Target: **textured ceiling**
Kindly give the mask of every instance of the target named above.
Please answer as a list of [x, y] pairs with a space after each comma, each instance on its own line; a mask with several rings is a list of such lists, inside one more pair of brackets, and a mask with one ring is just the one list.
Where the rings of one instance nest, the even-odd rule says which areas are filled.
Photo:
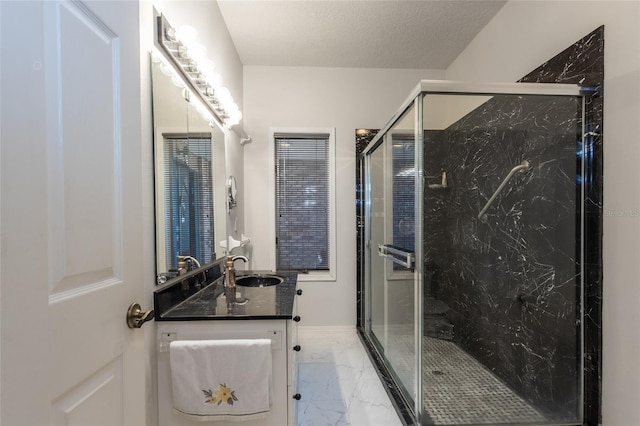
[[242, 62], [246, 65], [333, 67], [406, 68], [422, 68], [445, 69], [507, 1], [481, 0], [414, 0], [410, 1], [356, 0], [327, 1], [323, 0], [218, 0], [220, 9]]

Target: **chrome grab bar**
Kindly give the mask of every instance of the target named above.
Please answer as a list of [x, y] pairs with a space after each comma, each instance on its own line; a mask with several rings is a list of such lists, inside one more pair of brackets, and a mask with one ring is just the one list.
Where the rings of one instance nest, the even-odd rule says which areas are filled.
[[499, 194], [504, 188], [508, 182], [516, 173], [524, 171], [528, 171], [530, 167], [530, 163], [525, 159], [521, 164], [513, 168], [499, 186], [491, 197], [487, 202], [480, 212], [478, 218], [481, 222], [486, 223], [487, 219], [486, 212], [495, 200]]
[[408, 269], [413, 269], [414, 261], [414, 253], [404, 250], [396, 248], [392, 246], [388, 245], [378, 244], [378, 255], [385, 258], [389, 259], [398, 264]]

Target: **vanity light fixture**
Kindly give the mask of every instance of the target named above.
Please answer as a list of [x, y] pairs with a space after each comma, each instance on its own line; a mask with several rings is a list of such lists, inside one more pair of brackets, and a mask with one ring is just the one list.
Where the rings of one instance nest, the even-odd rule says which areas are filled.
[[221, 120], [214, 116], [210, 108], [204, 105], [200, 96], [194, 94], [185, 81], [185, 77], [172, 65], [166, 57], [156, 50], [155, 49], [151, 51], [151, 58], [154, 63], [158, 63], [161, 73], [169, 77], [171, 81], [171, 83], [182, 90], [182, 96], [186, 102], [190, 103], [205, 121], [209, 123], [210, 127], [214, 127]]
[[240, 122], [242, 115], [229, 90], [223, 86], [220, 76], [215, 72], [213, 63], [205, 57], [205, 51], [204, 47], [195, 43], [197, 35], [195, 30], [191, 27], [186, 27], [176, 30], [169, 24], [163, 14], [157, 17], [157, 43], [175, 66], [181, 71], [191, 92], [197, 96], [210, 113], [229, 129]]

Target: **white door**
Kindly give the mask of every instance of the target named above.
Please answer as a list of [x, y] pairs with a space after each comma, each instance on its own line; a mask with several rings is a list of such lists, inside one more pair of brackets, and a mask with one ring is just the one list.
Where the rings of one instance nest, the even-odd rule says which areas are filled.
[[0, 1], [1, 36], [1, 233], [1, 388], [0, 424], [5, 425], [110, 425], [145, 424], [144, 331], [127, 329], [125, 315], [130, 302], [142, 302], [142, 286], [140, 54], [138, 2], [125, 1], [83, 2], [74, 1]]

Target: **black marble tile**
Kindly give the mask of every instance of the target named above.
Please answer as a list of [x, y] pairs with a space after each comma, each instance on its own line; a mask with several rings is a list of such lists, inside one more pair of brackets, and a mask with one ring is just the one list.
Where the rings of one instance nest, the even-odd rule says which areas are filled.
[[[243, 271], [237, 273], [237, 278], [254, 273], [268, 273], [278, 275], [284, 278], [283, 282], [277, 285], [264, 287], [251, 287], [236, 285], [236, 292], [239, 296], [235, 303], [227, 306], [222, 276], [218, 273], [216, 277], [197, 286], [192, 283], [207, 272], [200, 269], [174, 280], [159, 288], [154, 294], [154, 300], [155, 320], [160, 321], [226, 320], [273, 319], [291, 319], [296, 295], [297, 273], [286, 271]], [[219, 271], [218, 264], [214, 268]], [[209, 268], [202, 268], [214, 270], [213, 266]]]
[[172, 308], [200, 291], [213, 283], [222, 276], [221, 268], [225, 259], [218, 259], [202, 267], [170, 280], [156, 288], [154, 292], [154, 308], [156, 320], [161, 318], [163, 314]]

